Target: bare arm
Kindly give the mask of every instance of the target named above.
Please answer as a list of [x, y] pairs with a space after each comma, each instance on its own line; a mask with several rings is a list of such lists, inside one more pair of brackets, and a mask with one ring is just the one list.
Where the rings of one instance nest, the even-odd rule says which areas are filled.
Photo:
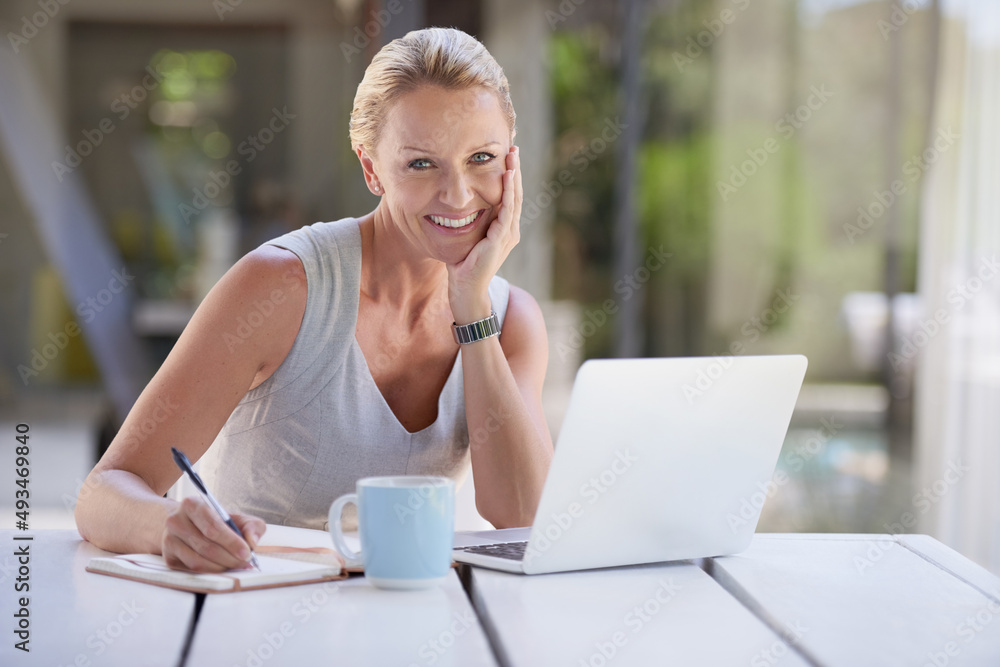
[[[138, 399], [109, 448], [85, 481], [76, 508], [76, 523], [82, 536], [99, 547], [116, 552], [163, 553], [170, 566], [215, 572], [244, 564], [246, 546], [201, 500], [192, 498], [180, 503], [161, 497], [181, 475], [170, 454], [171, 445], [183, 450], [193, 462], [205, 453], [245, 393], [268, 378], [286, 357], [295, 339], [304, 313], [307, 293], [304, 269], [296, 256], [287, 250], [265, 246], [248, 254], [229, 270], [203, 301], [168, 357]], [[237, 330], [238, 324], [266, 300], [275, 306], [258, 327]], [[233, 514], [253, 545], [265, 527], [260, 519]]]
[[[553, 454], [552, 442], [541, 406], [541, 396], [548, 356], [547, 336], [541, 311], [533, 298], [524, 290], [511, 286], [503, 329], [501, 335], [462, 346], [462, 359], [466, 415], [469, 430], [472, 463], [476, 486], [476, 505], [480, 514], [498, 528], [532, 525]], [[499, 212], [488, 228], [485, 238], [478, 242], [464, 259], [448, 266], [450, 305], [455, 321], [462, 324], [478, 321], [490, 313], [489, 284], [506, 257], [520, 239], [520, 215], [523, 199], [519, 154], [516, 145], [508, 149], [500, 174], [501, 196]]]
[[535, 300], [525, 291], [512, 286], [503, 330], [500, 336], [462, 346], [462, 360], [466, 410], [476, 487], [476, 504], [480, 514], [498, 528], [532, 525], [553, 453], [552, 441], [541, 406], [541, 395], [548, 355], [546, 332], [541, 312]]

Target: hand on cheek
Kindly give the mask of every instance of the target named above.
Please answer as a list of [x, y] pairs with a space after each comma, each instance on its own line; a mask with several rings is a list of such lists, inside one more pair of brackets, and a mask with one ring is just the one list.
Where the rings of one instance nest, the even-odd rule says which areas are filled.
[[488, 227], [486, 237], [475, 245], [464, 260], [448, 266], [449, 280], [449, 294], [454, 315], [459, 319], [471, 317], [473, 321], [489, 314], [488, 285], [512, 249], [518, 243], [520, 235], [519, 224], [523, 195], [518, 148], [513, 145], [505, 157], [505, 171], [500, 175], [502, 191], [496, 215]]

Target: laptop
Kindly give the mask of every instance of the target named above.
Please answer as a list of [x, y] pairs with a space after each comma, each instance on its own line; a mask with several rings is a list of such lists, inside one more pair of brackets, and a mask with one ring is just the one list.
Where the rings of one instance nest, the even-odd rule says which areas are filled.
[[807, 358], [799, 355], [587, 360], [579, 370], [532, 527], [456, 533], [453, 557], [456, 561], [514, 573], [539, 574], [736, 554], [749, 547], [765, 500], [778, 489], [771, 480], [807, 366]]

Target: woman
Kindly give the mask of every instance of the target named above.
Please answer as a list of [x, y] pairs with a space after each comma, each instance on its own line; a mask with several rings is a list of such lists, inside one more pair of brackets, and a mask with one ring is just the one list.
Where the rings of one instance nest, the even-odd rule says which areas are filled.
[[[370, 190], [382, 198], [376, 209], [364, 217], [308, 226], [267, 243], [241, 259], [208, 294], [170, 354], [137, 401], [118, 435], [83, 485], [75, 515], [81, 536], [111, 551], [162, 553], [170, 567], [213, 572], [245, 565], [267, 522], [324, 529], [329, 504], [362, 477], [377, 474], [444, 474], [461, 481], [471, 464], [476, 478], [476, 507], [496, 527], [531, 525], [553, 452], [540, 401], [547, 358], [546, 332], [540, 310], [532, 297], [495, 274], [519, 238], [522, 185], [508, 82], [500, 67], [479, 42], [458, 30], [433, 28], [413, 32], [387, 45], [374, 57], [356, 94], [349, 133]], [[201, 464], [203, 477], [246, 535], [244, 543], [197, 494], [178, 502], [162, 497], [181, 475], [169, 452], [173, 445]], [[503, 332], [468, 342], [489, 331], [488, 324], [499, 325]]]

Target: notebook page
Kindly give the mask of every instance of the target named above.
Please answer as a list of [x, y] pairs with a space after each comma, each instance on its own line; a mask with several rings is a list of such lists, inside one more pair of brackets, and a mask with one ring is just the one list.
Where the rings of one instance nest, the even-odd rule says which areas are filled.
[[121, 556], [94, 558], [89, 562], [89, 569], [187, 588], [219, 591], [230, 590], [236, 587], [243, 588], [318, 579], [339, 574], [341, 568], [337, 565], [325, 565], [281, 558], [257, 555], [262, 571], [251, 569], [232, 570], [218, 574], [196, 573], [170, 569], [161, 556], [146, 554], [134, 554]]

